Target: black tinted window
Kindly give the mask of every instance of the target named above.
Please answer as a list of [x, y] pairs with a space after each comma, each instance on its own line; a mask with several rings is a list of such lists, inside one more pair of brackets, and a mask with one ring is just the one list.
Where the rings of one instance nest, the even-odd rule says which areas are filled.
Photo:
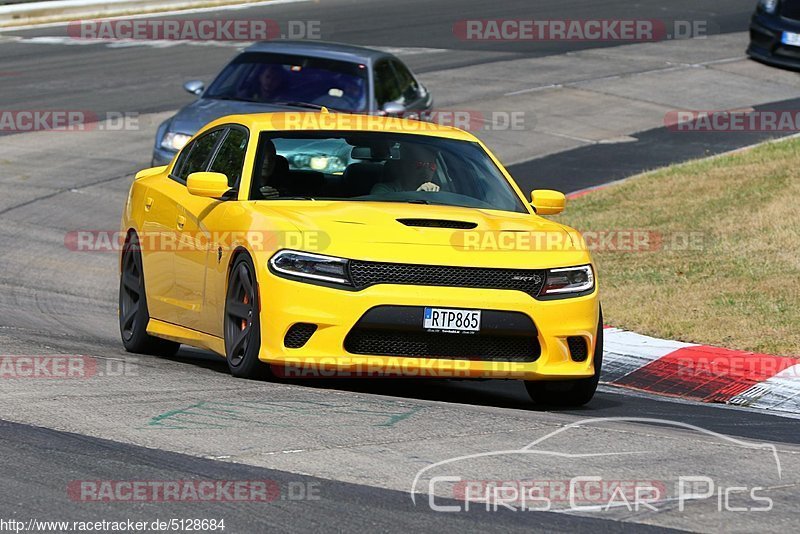
[[[525, 206], [501, 170], [478, 143], [468, 141], [402, 133], [378, 132], [270, 131], [261, 134], [259, 152], [265, 154], [274, 150], [278, 161], [268, 173], [260, 172], [261, 180], [254, 189], [250, 198], [254, 200], [309, 199], [324, 200], [413, 203], [502, 210], [527, 213]], [[263, 165], [256, 162], [255, 169], [263, 169]]]
[[209, 171], [223, 173], [228, 177], [228, 185], [232, 188], [236, 187], [240, 179], [244, 162], [247, 143], [247, 135], [244, 131], [237, 129], [230, 129], [215, 157], [210, 167]]
[[378, 107], [382, 107], [385, 103], [390, 102], [399, 101], [402, 97], [396, 76], [391, 64], [387, 61], [383, 61], [376, 65], [374, 72], [375, 93]]
[[203, 98], [214, 98], [284, 105], [288, 102], [302, 102], [345, 111], [361, 111], [366, 108], [368, 79], [365, 65], [329, 59], [267, 53], [243, 53], [227, 66], [204, 94]]
[[413, 76], [405, 65], [398, 61], [393, 61], [392, 64], [394, 68], [398, 85], [397, 92], [400, 94], [398, 102], [404, 105], [409, 105], [419, 98], [418, 86]]
[[214, 148], [219, 138], [224, 130], [216, 130], [201, 137], [192, 143], [192, 145], [186, 148], [189, 152], [182, 164], [177, 176], [180, 181], [185, 182], [188, 176], [193, 173], [205, 171]]

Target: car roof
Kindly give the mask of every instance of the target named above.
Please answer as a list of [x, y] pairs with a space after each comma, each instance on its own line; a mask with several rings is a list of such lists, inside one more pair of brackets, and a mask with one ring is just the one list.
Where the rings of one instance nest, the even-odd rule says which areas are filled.
[[231, 115], [220, 118], [206, 125], [202, 131], [226, 124], [239, 124], [245, 126], [252, 132], [277, 131], [362, 131], [425, 135], [474, 142], [479, 141], [473, 135], [461, 129], [429, 122], [391, 117], [357, 114], [337, 113], [325, 111], [319, 112], [278, 112]]
[[276, 40], [255, 43], [244, 50], [243, 53], [250, 52], [281, 53], [340, 60], [358, 63], [366, 63], [387, 57], [395, 57], [391, 54], [375, 49], [341, 43], [313, 40]]

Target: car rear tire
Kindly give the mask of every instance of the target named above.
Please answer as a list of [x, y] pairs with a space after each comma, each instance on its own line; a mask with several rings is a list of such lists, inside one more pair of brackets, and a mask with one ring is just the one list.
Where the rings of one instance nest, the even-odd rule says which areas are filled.
[[603, 351], [603, 325], [602, 312], [600, 310], [595, 347], [593, 358], [595, 372], [592, 377], [572, 380], [550, 381], [525, 381], [525, 387], [535, 404], [560, 407], [576, 407], [585, 405], [592, 400], [597, 388], [602, 367]]
[[258, 289], [253, 262], [247, 254], [240, 254], [235, 260], [230, 273], [226, 298], [224, 322], [224, 331], [226, 358], [231, 374], [240, 378], [258, 379], [270, 377], [269, 366], [258, 359], [261, 341], [260, 336], [260, 316], [258, 302]]
[[165, 356], [173, 356], [180, 347], [179, 343], [155, 337], [148, 334], [146, 330], [150, 318], [146, 300], [145, 285], [141, 254], [137, 235], [133, 234], [124, 244], [121, 257], [121, 268], [119, 290], [119, 323], [122, 342], [127, 352]]

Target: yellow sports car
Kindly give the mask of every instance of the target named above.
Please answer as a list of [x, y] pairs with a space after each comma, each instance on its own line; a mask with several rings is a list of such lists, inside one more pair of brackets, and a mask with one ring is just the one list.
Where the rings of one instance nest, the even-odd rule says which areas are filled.
[[529, 202], [497, 159], [479, 140], [462, 130], [413, 120], [317, 112], [235, 115], [213, 121], [196, 134], [169, 165], [142, 170], [133, 181], [123, 215], [119, 315], [122, 342], [128, 351], [170, 355], [182, 343], [211, 350], [225, 357], [233, 376], [246, 377], [424, 376], [442, 378], [498, 378], [523, 380], [536, 403], [576, 406], [588, 402], [596, 391], [602, 360], [602, 321], [595, 268], [579, 232], [542, 217], [563, 211], [565, 195], [551, 190], [534, 190]]

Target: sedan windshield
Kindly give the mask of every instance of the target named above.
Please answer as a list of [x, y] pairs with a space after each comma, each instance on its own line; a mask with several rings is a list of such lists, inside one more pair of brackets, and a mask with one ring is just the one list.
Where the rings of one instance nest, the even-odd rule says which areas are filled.
[[305, 199], [416, 203], [491, 209], [527, 213], [522, 202], [498, 167], [478, 143], [421, 135], [374, 132], [305, 132], [266, 132], [261, 134], [250, 198], [256, 200]]
[[367, 104], [367, 66], [348, 62], [281, 54], [259, 53], [243, 53], [226, 66], [209, 88], [203, 97], [263, 103], [283, 104], [297, 102], [322, 106], [344, 111], [364, 111]]

